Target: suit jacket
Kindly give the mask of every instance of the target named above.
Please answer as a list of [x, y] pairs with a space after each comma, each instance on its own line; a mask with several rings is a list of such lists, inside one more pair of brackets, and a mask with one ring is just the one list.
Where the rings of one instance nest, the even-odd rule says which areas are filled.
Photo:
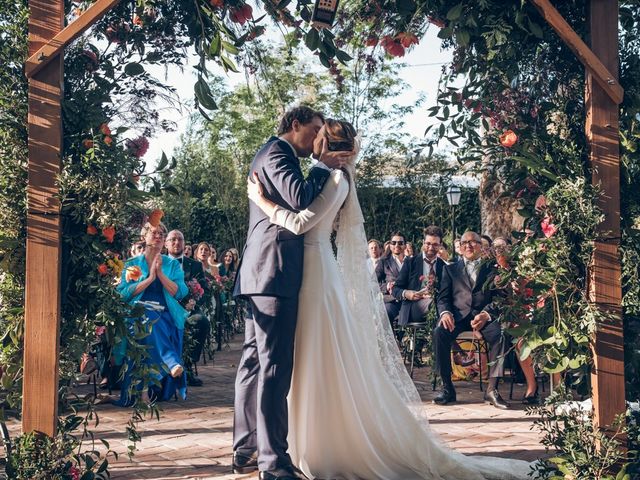
[[[400, 269], [392, 255], [381, 259], [378, 262], [375, 269], [376, 276], [385, 302], [392, 302], [396, 300], [391, 291], [387, 290], [387, 283], [396, 281], [400, 273]], [[405, 258], [405, 263], [410, 259]]]
[[210, 292], [209, 283], [205, 278], [205, 274], [201, 262], [197, 261], [183, 255], [182, 260], [182, 269], [184, 273], [184, 279], [187, 284], [193, 279], [195, 278], [203, 289], [205, 293], [196, 303], [196, 309], [191, 314], [199, 312]]
[[[247, 238], [234, 286], [233, 296], [267, 295], [289, 298], [298, 295], [302, 279], [303, 255], [303, 235], [296, 235], [285, 229], [270, 222], [268, 217], [253, 202], [249, 202], [249, 226]], [[305, 180], [298, 160], [293, 149], [287, 142], [273, 136], [257, 153], [250, 168], [250, 177], [255, 172], [263, 185], [265, 196], [283, 208], [297, 212], [308, 207], [320, 192], [330, 173], [327, 169], [313, 168]]]
[[[410, 320], [411, 304], [414, 302], [402, 298], [402, 294], [404, 290], [421, 290], [422, 284], [420, 278], [423, 274], [424, 268], [424, 262], [422, 253], [405, 260], [399, 274], [393, 289], [393, 296], [402, 303], [398, 321], [399, 325], [406, 325]], [[437, 293], [439, 290], [443, 270], [446, 264], [441, 258], [437, 258], [435, 264], [435, 274], [434, 297], [437, 298]]]
[[458, 262], [447, 265], [443, 269], [437, 300], [437, 309], [440, 314], [446, 311], [452, 312], [456, 324], [470, 320], [483, 310], [489, 313], [493, 321], [497, 318], [498, 312], [493, 302], [495, 290], [485, 286], [486, 281], [495, 276], [495, 268], [489, 263], [481, 264], [474, 287], [472, 287], [471, 281], [465, 269], [465, 262], [461, 258]]

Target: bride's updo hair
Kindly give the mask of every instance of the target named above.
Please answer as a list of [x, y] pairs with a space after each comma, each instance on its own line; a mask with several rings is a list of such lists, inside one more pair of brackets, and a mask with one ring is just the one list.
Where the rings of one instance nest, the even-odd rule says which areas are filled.
[[357, 132], [351, 123], [341, 120], [337, 120], [329, 118], [325, 120], [325, 132], [328, 144], [327, 147], [329, 151], [350, 151], [354, 150]]

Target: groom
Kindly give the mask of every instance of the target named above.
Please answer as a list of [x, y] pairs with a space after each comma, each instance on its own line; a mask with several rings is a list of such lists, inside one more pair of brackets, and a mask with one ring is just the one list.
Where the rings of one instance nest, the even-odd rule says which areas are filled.
[[[281, 479], [286, 480], [307, 478], [293, 466], [287, 451], [288, 417], [286, 398], [290, 387], [293, 364], [294, 341], [298, 306], [298, 295], [302, 279], [303, 253], [303, 237], [269, 222], [269, 218], [251, 201], [248, 234], [234, 288], [234, 296], [246, 298], [248, 305], [243, 352], [238, 368], [235, 389], [233, 473], [249, 473], [259, 468], [261, 480]], [[271, 137], [255, 156], [250, 169], [250, 178], [255, 173], [264, 187], [265, 196], [284, 208], [295, 211], [304, 210], [318, 196], [332, 169], [343, 165], [351, 153], [323, 151], [320, 160], [304, 179], [298, 157], [306, 158], [312, 154], [314, 141], [324, 122], [323, 114], [301, 105], [288, 111], [281, 120], [276, 137]]]

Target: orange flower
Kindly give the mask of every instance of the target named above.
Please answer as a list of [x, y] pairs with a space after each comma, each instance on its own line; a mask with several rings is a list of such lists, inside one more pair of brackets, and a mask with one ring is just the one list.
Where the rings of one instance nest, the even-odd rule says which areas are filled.
[[163, 210], [156, 209], [154, 210], [153, 210], [149, 216], [148, 220], [149, 224], [153, 226], [154, 227], [158, 227], [162, 218], [164, 214]]
[[98, 231], [96, 227], [92, 225], [88, 225], [87, 228], [86, 233], [90, 235], [95, 235], [99, 232]]
[[365, 43], [366, 46], [372, 47], [377, 45], [379, 41], [379, 38], [375, 35], [371, 34], [373, 35], [369, 35], [366, 40]]
[[113, 243], [115, 234], [116, 232], [114, 227], [113, 226], [109, 226], [102, 229], [102, 234], [105, 238], [108, 243]]
[[82, 145], [87, 149], [93, 148], [94, 144], [93, 140], [89, 139], [85, 139], [82, 141]]
[[508, 148], [512, 147], [517, 141], [518, 137], [514, 131], [510, 130], [506, 130], [501, 136], [500, 134], [499, 140], [501, 145]]
[[143, 21], [141, 17], [136, 14], [133, 18], [133, 23], [134, 25], [143, 26]]
[[108, 125], [109, 124], [104, 123], [100, 125], [99, 129], [102, 134], [106, 136], [107, 136], [111, 135], [111, 131]]
[[134, 266], [126, 268], [125, 279], [128, 282], [134, 282], [139, 280], [142, 275], [142, 271], [140, 267], [138, 266]]
[[107, 146], [111, 146], [111, 145], [113, 141], [112, 137], [109, 136], [105, 136], [104, 138], [104, 142]]
[[224, 0], [210, 0], [210, 3], [213, 7], [218, 8], [222, 8], [224, 5]]
[[107, 265], [103, 263], [98, 266], [98, 270], [101, 275], [106, 275], [109, 273], [109, 269]]

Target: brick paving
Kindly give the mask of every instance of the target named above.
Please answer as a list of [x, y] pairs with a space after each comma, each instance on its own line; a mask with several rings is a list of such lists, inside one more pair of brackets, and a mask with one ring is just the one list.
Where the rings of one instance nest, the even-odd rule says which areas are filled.
[[[125, 427], [130, 410], [115, 407], [107, 403], [97, 406], [101, 424], [94, 430], [97, 438], [104, 438], [120, 456], [118, 460], [110, 459], [112, 479], [237, 479], [256, 479], [258, 475], [234, 475], [230, 473], [233, 407], [233, 394], [236, 363], [240, 356], [240, 338], [236, 337], [222, 352], [217, 352], [214, 360], [198, 366], [199, 374], [205, 386], [189, 389], [187, 400], [162, 403], [163, 412], [159, 421], [155, 419], [147, 420], [139, 426], [143, 439], [133, 459], [129, 460], [126, 454], [127, 446]], [[515, 400], [523, 396], [523, 386], [516, 386], [511, 410], [501, 411], [483, 403], [477, 382], [456, 382], [458, 401], [455, 405], [440, 407], [431, 402], [434, 395], [426, 368], [415, 369], [414, 379], [422, 397], [432, 428], [452, 447], [466, 454], [490, 455], [533, 460], [545, 453], [539, 442], [539, 434], [531, 429], [531, 418], [525, 415], [523, 406]], [[509, 384], [501, 387], [504, 398], [508, 396]], [[89, 387], [79, 386], [81, 392]]]

